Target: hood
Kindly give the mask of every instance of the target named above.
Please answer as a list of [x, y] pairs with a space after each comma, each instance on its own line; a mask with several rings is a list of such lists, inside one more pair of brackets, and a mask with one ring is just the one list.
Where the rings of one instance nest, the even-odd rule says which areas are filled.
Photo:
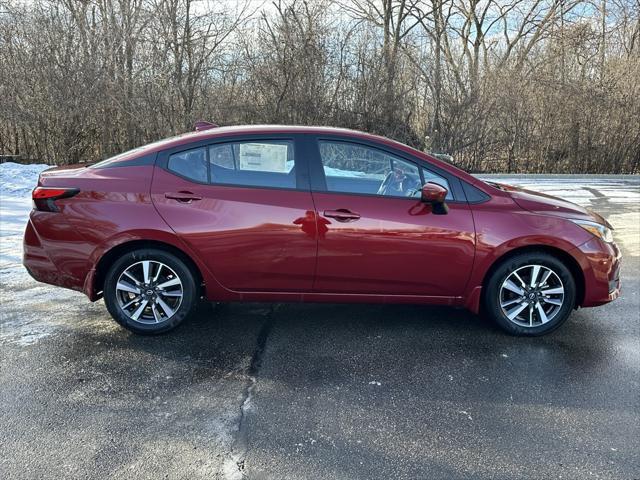
[[547, 215], [557, 216], [562, 218], [594, 221], [611, 228], [611, 225], [600, 215], [590, 210], [572, 202], [557, 197], [529, 190], [524, 189], [510, 185], [493, 183], [493, 185], [508, 193], [515, 202], [523, 209], [532, 212]]

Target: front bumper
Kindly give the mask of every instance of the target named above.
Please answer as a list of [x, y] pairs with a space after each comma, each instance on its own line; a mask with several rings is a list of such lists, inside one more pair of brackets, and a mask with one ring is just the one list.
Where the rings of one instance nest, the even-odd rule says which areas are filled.
[[604, 242], [596, 237], [578, 247], [580, 260], [584, 276], [584, 296], [581, 306], [586, 307], [598, 306], [612, 301], [619, 297], [621, 288], [620, 277], [620, 272], [622, 256], [617, 244]]

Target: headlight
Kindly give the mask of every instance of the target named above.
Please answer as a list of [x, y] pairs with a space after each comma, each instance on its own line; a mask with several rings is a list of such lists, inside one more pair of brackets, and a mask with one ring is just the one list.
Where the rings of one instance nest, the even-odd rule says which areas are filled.
[[613, 235], [611, 229], [599, 223], [590, 221], [582, 220], [571, 220], [576, 224], [606, 242], [611, 243], [613, 242]]

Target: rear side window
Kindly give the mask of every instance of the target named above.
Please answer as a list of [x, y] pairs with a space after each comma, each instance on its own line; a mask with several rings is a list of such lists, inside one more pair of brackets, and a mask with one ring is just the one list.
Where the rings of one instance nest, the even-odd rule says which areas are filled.
[[209, 147], [209, 163], [211, 184], [224, 184], [265, 187], [296, 188], [294, 146], [292, 141], [260, 141], [235, 142], [213, 145]]
[[206, 183], [208, 180], [207, 168], [206, 149], [203, 147], [173, 154], [169, 156], [167, 168], [180, 175], [201, 183]]

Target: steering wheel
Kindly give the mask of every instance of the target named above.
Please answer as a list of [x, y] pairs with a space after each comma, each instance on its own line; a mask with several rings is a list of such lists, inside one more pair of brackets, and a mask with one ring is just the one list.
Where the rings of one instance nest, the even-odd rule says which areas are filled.
[[419, 190], [420, 186], [420, 181], [414, 175], [406, 174], [400, 170], [391, 170], [386, 176], [380, 186], [377, 193], [379, 195], [406, 196], [413, 196], [416, 190]]

